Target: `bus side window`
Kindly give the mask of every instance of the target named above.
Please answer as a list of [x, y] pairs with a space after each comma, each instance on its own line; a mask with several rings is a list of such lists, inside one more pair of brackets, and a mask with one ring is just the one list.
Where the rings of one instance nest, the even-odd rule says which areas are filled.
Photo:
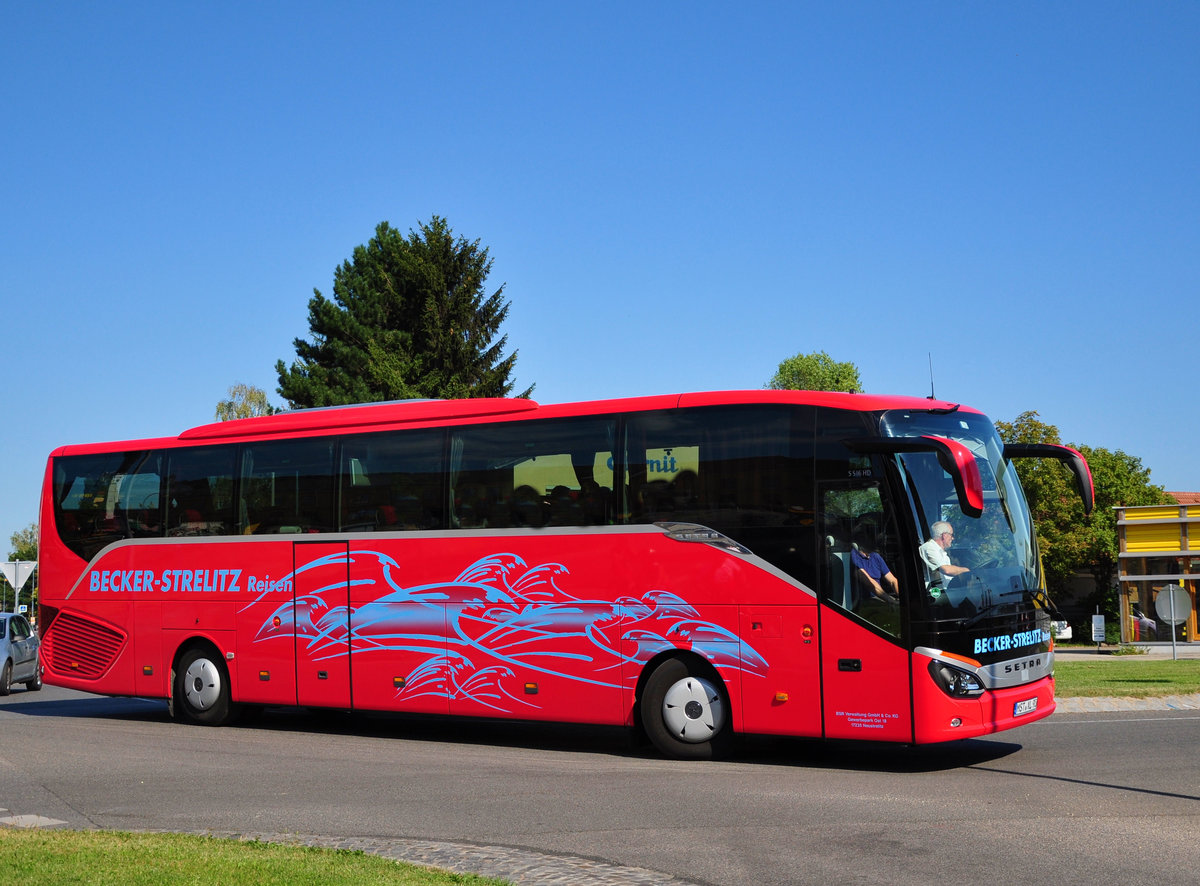
[[628, 422], [627, 448], [629, 523], [686, 522], [702, 524], [733, 539], [806, 585], [815, 585], [811, 428], [813, 412], [806, 409], [752, 406], [685, 409], [632, 415]]
[[483, 425], [455, 430], [450, 443], [451, 525], [459, 529], [484, 528], [601, 525], [612, 521], [612, 450], [616, 424], [611, 418], [582, 418]]
[[162, 478], [160, 473], [164, 455], [160, 452], [150, 452], [135, 473], [126, 475], [121, 484], [118, 496], [118, 509], [122, 514], [130, 537], [159, 537], [163, 535], [163, 516], [160, 495]]
[[281, 533], [312, 533], [330, 531], [336, 523], [333, 455], [336, 442], [326, 437], [247, 445], [242, 452], [241, 476], [240, 525], [244, 534]]
[[441, 529], [444, 525], [442, 454], [444, 431], [415, 430], [348, 437], [344, 440], [340, 476], [340, 528], [344, 531], [397, 531]]
[[228, 535], [234, 533], [233, 508], [234, 446], [218, 446], [173, 450], [169, 451], [166, 481], [166, 535], [173, 537], [212, 535]]
[[[109, 544], [136, 535], [157, 534], [151, 528], [152, 514], [145, 524], [141, 524], [139, 511], [134, 510], [135, 526], [130, 525], [131, 500], [127, 494], [123, 500], [122, 492], [132, 493], [131, 479], [139, 477], [142, 466], [146, 464], [151, 454], [144, 451], [132, 451], [60, 458], [56, 461], [54, 481], [55, 520], [60, 538], [67, 547], [87, 561]], [[148, 494], [145, 483], [153, 484], [153, 480], [149, 477], [138, 481], [140, 492]], [[156, 458], [152, 470], [157, 470]]]

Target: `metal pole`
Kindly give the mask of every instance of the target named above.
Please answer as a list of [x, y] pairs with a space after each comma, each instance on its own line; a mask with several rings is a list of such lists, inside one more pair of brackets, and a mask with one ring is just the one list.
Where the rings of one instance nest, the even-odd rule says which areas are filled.
[[1176, 634], [1176, 623], [1175, 600], [1174, 588], [1170, 587], [1170, 594], [1171, 631], [1173, 660], [1177, 661]]

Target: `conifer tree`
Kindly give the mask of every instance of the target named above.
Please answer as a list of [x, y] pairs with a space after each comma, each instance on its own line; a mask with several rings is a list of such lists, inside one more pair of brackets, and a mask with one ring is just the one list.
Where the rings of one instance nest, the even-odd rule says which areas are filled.
[[[332, 301], [316, 290], [308, 305], [311, 340], [295, 339], [297, 358], [288, 369], [280, 359], [275, 366], [280, 380], [278, 392], [295, 408], [418, 398], [498, 397], [511, 395], [516, 352], [504, 356], [508, 336], [497, 334], [510, 306], [503, 298], [503, 286], [486, 296], [484, 285], [492, 264], [486, 247], [453, 234], [445, 219], [435, 216], [406, 237], [386, 222], [379, 224], [371, 241], [355, 249], [352, 258], [335, 270]], [[530, 396], [531, 387], [518, 396]]]

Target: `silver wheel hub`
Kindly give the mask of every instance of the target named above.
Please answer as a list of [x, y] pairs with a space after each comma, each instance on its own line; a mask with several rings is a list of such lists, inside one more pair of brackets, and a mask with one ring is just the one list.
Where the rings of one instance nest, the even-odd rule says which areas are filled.
[[698, 743], [710, 740], [719, 732], [724, 724], [725, 713], [719, 692], [712, 683], [699, 677], [689, 676], [674, 683], [667, 691], [664, 698], [662, 715], [665, 726], [674, 737], [688, 743]]
[[201, 658], [191, 663], [185, 672], [183, 686], [187, 701], [194, 709], [202, 711], [207, 710], [215, 704], [221, 693], [221, 682], [219, 670], [211, 661]]

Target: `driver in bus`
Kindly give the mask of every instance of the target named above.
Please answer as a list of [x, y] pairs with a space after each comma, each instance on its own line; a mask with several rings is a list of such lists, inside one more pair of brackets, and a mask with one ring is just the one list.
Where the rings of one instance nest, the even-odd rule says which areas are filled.
[[941, 596], [943, 589], [951, 579], [970, 571], [967, 567], [953, 564], [947, 551], [953, 543], [954, 529], [948, 522], [938, 521], [931, 526], [931, 539], [921, 545], [919, 551], [928, 573], [930, 594], [936, 599]]

